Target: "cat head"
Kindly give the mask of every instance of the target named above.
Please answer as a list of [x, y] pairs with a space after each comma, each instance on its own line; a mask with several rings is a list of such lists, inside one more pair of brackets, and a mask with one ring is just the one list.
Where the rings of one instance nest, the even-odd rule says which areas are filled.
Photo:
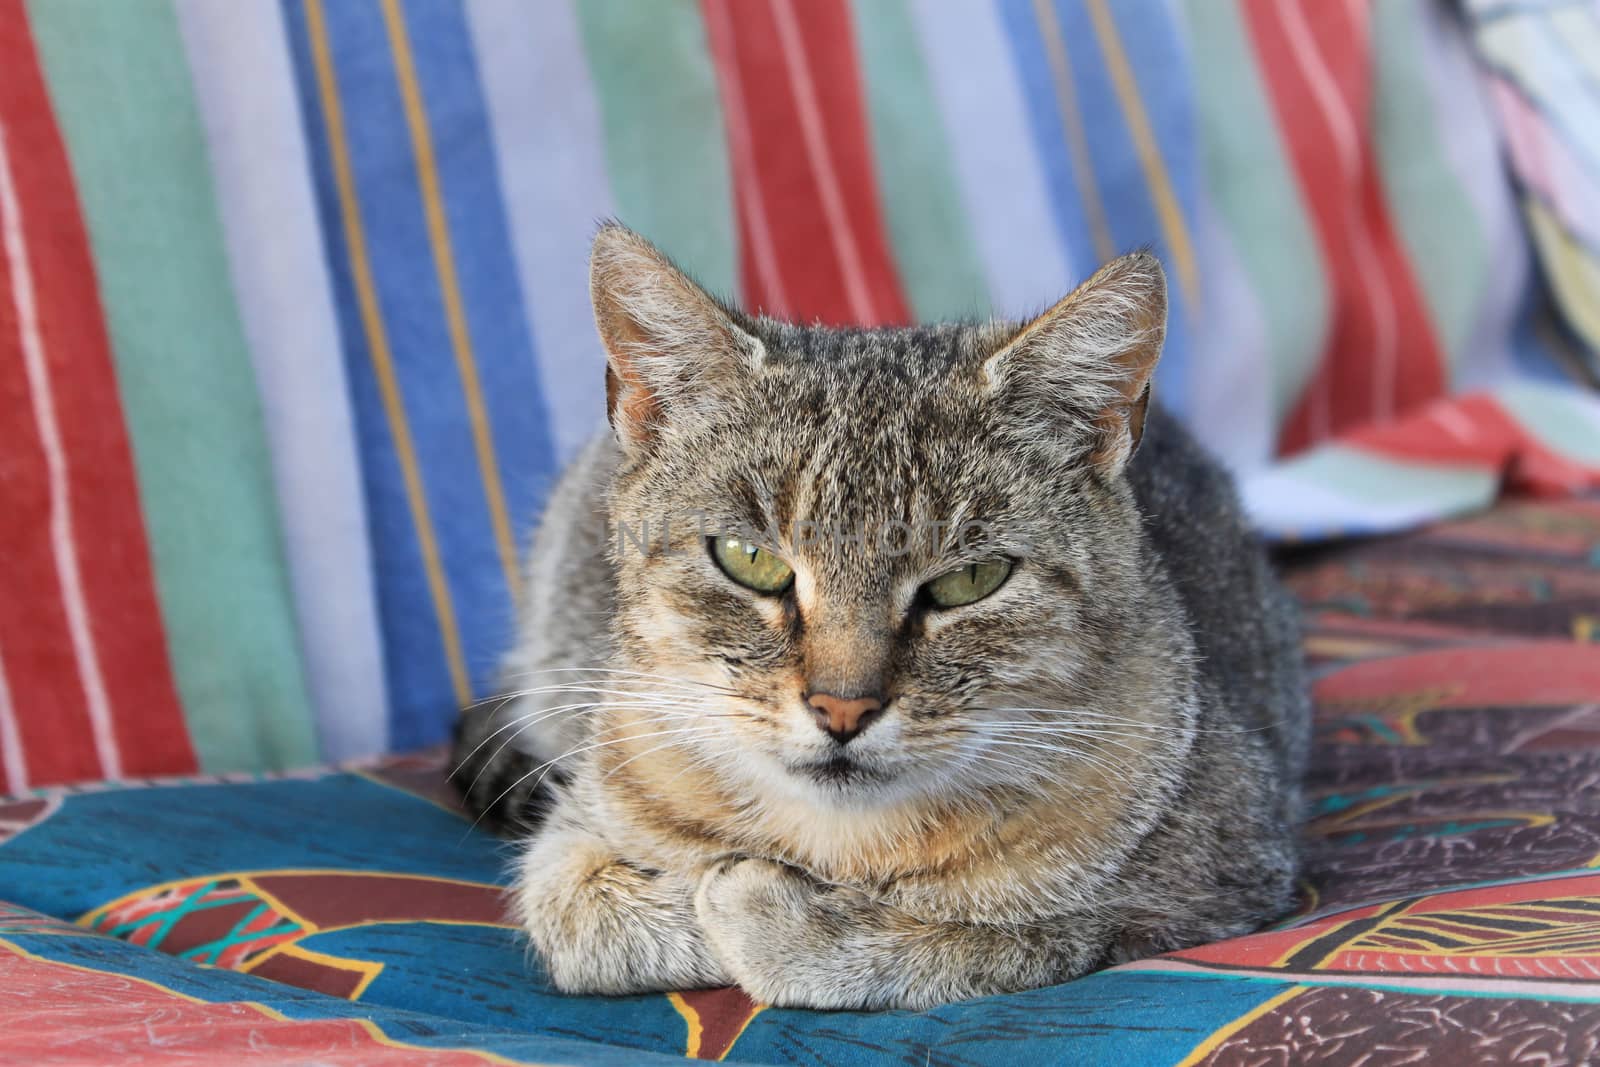
[[[1158, 260], [1143, 252], [1114, 261], [1032, 322], [951, 325], [906, 329], [835, 329], [787, 324], [745, 314], [705, 293], [638, 234], [608, 225], [594, 241], [591, 281], [596, 318], [608, 354], [608, 415], [623, 456], [609, 498], [618, 648], [630, 667], [694, 687], [700, 729], [686, 729], [672, 744], [696, 749], [696, 760], [744, 788], [860, 805], [979, 781], [1023, 782], [1061, 773], [1061, 751], [1080, 749], [1088, 767], [1130, 735], [1110, 721], [1127, 701], [1145, 699], [1127, 657], [1149, 647], [1140, 520], [1124, 475], [1143, 430], [1165, 322], [1165, 286]], [[686, 689], [671, 691], [680, 714]]]

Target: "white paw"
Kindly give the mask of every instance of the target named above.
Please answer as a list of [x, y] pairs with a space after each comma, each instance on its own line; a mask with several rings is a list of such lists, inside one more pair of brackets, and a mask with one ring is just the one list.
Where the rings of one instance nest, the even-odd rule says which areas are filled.
[[696, 892], [695, 911], [707, 945], [737, 983], [754, 999], [770, 1004], [781, 991], [773, 985], [785, 953], [794, 951], [792, 928], [806, 905], [796, 874], [778, 863], [760, 859], [733, 859], [716, 862], [703, 876]]
[[805, 908], [810, 895], [808, 881], [800, 872], [773, 861], [753, 858], [733, 858], [716, 862], [702, 876], [696, 896], [696, 911], [707, 925], [722, 926], [760, 917], [778, 918], [785, 912]]
[[512, 892], [515, 910], [554, 987], [565, 993], [624, 994], [723, 984], [728, 980], [703, 941], [693, 917], [689, 882], [669, 878], [616, 858], [604, 845], [578, 832], [555, 827], [541, 834], [523, 858], [521, 874]]
[[703, 875], [696, 893], [695, 910], [707, 944], [736, 982], [756, 1001], [791, 1006], [838, 1007], [839, 913], [833, 909], [856, 895], [851, 891], [822, 886], [794, 868], [763, 859], [734, 859], [718, 862]]

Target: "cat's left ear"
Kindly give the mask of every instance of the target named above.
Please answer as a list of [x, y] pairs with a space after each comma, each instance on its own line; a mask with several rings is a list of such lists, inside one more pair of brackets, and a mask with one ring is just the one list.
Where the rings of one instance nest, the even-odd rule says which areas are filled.
[[590, 283], [595, 319], [607, 356], [606, 387], [608, 417], [620, 444], [630, 453], [647, 452], [671, 426], [685, 424], [718, 404], [727, 391], [764, 360], [764, 345], [735, 321], [735, 314], [708, 294], [643, 237], [615, 223], [603, 226], [594, 240], [591, 256]]
[[1087, 435], [1088, 459], [1109, 476], [1121, 472], [1139, 445], [1147, 415], [1152, 378], [1163, 344], [1167, 307], [1165, 275], [1158, 259], [1150, 252], [1137, 252], [1111, 261], [1054, 306], [1021, 329], [982, 364], [987, 384], [1023, 414], [1077, 435]]

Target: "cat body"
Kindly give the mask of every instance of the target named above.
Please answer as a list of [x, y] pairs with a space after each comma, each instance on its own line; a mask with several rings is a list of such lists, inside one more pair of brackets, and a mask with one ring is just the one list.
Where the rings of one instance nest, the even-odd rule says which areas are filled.
[[761, 1002], [825, 1008], [915, 1007], [1055, 983], [1109, 963], [1249, 931], [1291, 903], [1308, 715], [1294, 613], [1242, 520], [1229, 478], [1147, 395], [1165, 318], [1161, 269], [1148, 255], [1117, 260], [1035, 322], [871, 331], [799, 327], [744, 316], [709, 299], [638, 236], [611, 226], [597, 237], [593, 273], [597, 318], [610, 355], [608, 397], [614, 433], [585, 449], [554, 493], [527, 564], [519, 642], [507, 664], [507, 700], [466, 717], [458, 750], [470, 805], [498, 816], [541, 815], [518, 864], [515, 906], [555, 985], [570, 992], [624, 993], [738, 983]]

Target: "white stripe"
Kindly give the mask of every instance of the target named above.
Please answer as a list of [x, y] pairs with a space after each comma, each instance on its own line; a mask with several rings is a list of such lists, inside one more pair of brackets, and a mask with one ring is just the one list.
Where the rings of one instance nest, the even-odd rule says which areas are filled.
[[[604, 424], [604, 353], [592, 320], [586, 265], [597, 221], [617, 214], [605, 154], [604, 130], [577, 18], [571, 3], [530, 4], [523, 0], [475, 0], [464, 8], [493, 136], [496, 164], [523, 301], [535, 347], [540, 383], [558, 464], [566, 464]], [[515, 521], [532, 522], [535, 516], [513, 516]]]
[[996, 5], [912, 0], [913, 21], [944, 125], [963, 202], [982, 261], [995, 312], [1018, 319], [1040, 312], [1069, 291], [1075, 278], [1087, 273], [1093, 263], [1074, 261], [1073, 249], [1064, 248], [1027, 118], [1028, 112]]
[[[1186, 409], [1201, 416], [1188, 421], [1192, 431], [1238, 475], [1257, 470], [1273, 462], [1277, 432], [1270, 373], [1263, 373], [1267, 363], [1268, 334], [1258, 294], [1251, 286], [1240, 263], [1232, 236], [1224, 226], [1209, 190], [1202, 190], [1197, 202], [1195, 233], [1204, 285], [1199, 320], [1204, 326], [1192, 332], [1191, 366], [1203, 372], [1189, 374]], [[1206, 417], [1226, 412], [1227, 418]]]
[[[1396, 311], [1389, 293], [1380, 281], [1381, 267], [1356, 201], [1350, 197], [1340, 197], [1357, 262], [1357, 274], [1373, 314], [1376, 335], [1373, 340], [1375, 368], [1372, 417], [1379, 422], [1387, 421], [1393, 414], [1392, 405], [1396, 372]], [[1354, 119], [1345, 106], [1335, 82], [1313, 40], [1302, 9], [1295, 3], [1280, 3], [1276, 6], [1296, 60], [1328, 125], [1336, 147], [1346, 184], [1353, 188], [1361, 177], [1359, 134]], [[1330, 432], [1330, 392], [1325, 380], [1318, 392], [1313, 436], [1320, 439]]]
[[14, 793], [22, 792], [29, 787], [26, 762], [22, 750], [19, 726], [6, 675], [3, 654], [0, 654], [0, 768], [4, 769], [7, 791]]
[[95, 646], [76, 553], [68, 464], [57, 421], [48, 366], [38, 325], [32, 274], [7, 146], [5, 126], [0, 123], [0, 228], [12, 280], [12, 293], [33, 412], [46, 462], [50, 501], [50, 536], [66, 619], [86, 703], [101, 777], [121, 778], [122, 769], [114, 735], [113, 716]]
[[808, 66], [792, 0], [772, 0], [772, 11], [789, 82], [794, 94], [809, 166], [817, 185], [855, 320], [863, 324], [880, 322], [882, 318], [873, 304], [852, 226], [849, 221], [829, 148], [815, 88]]
[[1427, 418], [1439, 426], [1450, 436], [1460, 443], [1469, 444], [1480, 436], [1479, 428], [1456, 407], [1441, 404], [1435, 406]]
[[722, 98], [728, 129], [730, 155], [742, 164], [733, 168], [735, 180], [747, 213], [748, 234], [757, 272], [773, 306], [760, 309], [776, 317], [790, 317], [792, 308], [782, 277], [781, 267], [771, 232], [770, 217], [755, 168], [752, 140], [742, 87], [735, 69], [731, 66], [737, 47], [735, 28], [726, 3], [708, 3], [706, 11], [714, 32], [724, 40], [730, 65], [722, 82]]
[[323, 758], [342, 759], [382, 751], [388, 747], [388, 706], [365, 505], [348, 389], [285, 30], [277, 4], [240, 4], [232, 0], [178, 0], [176, 10], [206, 137], [233, 284], [262, 405], [303, 660]]
[[1473, 63], [1472, 47], [1457, 15], [1440, 5], [1425, 5], [1419, 9], [1424, 47], [1415, 59], [1429, 90], [1441, 142], [1453, 174], [1471, 202], [1483, 229], [1487, 273], [1478, 286], [1477, 314], [1453, 358], [1451, 387], [1471, 390], [1503, 381], [1516, 373], [1510, 338], [1528, 279], [1530, 261], [1522, 219], [1505, 176], [1491, 108]]

